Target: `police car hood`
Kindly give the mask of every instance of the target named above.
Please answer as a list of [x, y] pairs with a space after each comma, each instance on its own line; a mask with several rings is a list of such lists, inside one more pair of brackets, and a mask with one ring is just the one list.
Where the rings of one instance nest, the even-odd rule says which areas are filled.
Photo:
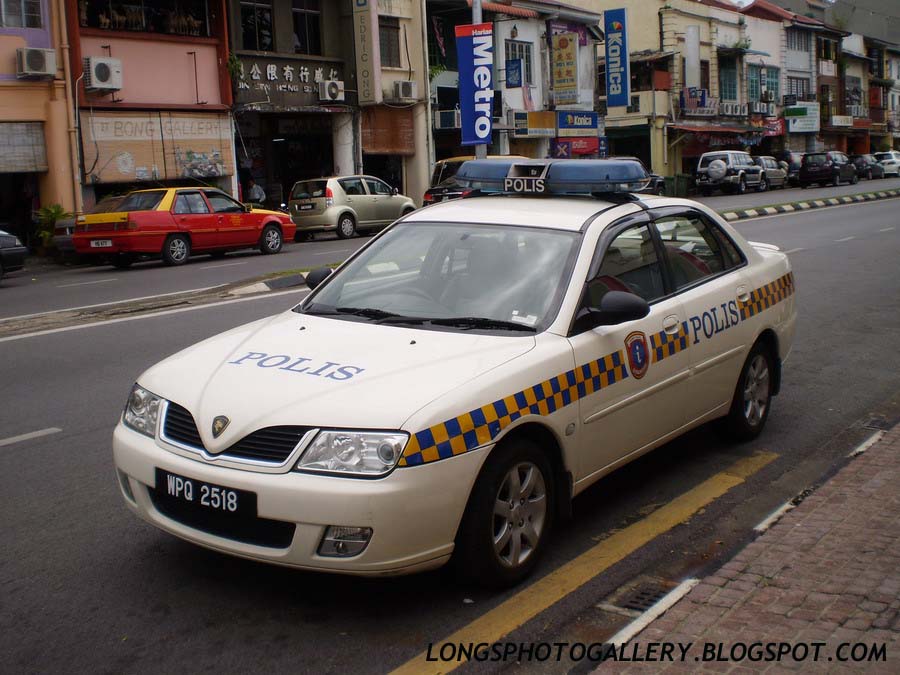
[[[465, 331], [424, 330], [335, 319], [288, 312], [223, 333], [169, 357], [143, 374], [139, 380], [143, 387], [190, 410], [206, 447], [212, 451], [223, 449], [252, 431], [265, 426], [286, 425], [353, 428], [398, 429], [418, 409], [474, 378], [535, 348], [533, 335], [480, 335]], [[230, 424], [218, 439], [211, 438], [212, 419], [221, 414], [230, 418]]]

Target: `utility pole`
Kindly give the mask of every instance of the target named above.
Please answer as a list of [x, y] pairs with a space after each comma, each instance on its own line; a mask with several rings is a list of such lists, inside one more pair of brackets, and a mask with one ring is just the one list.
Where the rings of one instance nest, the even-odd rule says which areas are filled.
[[[482, 13], [482, 0], [472, 0], [472, 24], [479, 24], [483, 22]], [[487, 155], [487, 144], [479, 144], [475, 146], [475, 155], [476, 159], [484, 159]]]

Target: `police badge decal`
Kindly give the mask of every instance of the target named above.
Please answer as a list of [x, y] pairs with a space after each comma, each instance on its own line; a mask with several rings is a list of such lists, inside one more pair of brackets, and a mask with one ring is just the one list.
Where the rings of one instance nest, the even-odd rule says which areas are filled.
[[647, 339], [644, 332], [636, 331], [629, 334], [624, 341], [628, 358], [631, 375], [637, 379], [641, 379], [646, 373], [649, 367], [650, 361]]

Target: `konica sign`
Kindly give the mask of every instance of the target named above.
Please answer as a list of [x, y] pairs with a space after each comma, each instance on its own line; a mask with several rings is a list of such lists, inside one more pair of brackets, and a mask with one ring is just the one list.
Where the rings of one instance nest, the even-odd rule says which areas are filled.
[[626, 9], [607, 10], [604, 14], [606, 73], [606, 85], [607, 107], [622, 106], [629, 106], [630, 90], [629, 57], [627, 37]]
[[493, 39], [491, 22], [479, 24], [455, 26], [458, 57], [460, 114], [461, 119], [462, 145], [491, 144], [493, 99], [492, 71], [493, 63]]

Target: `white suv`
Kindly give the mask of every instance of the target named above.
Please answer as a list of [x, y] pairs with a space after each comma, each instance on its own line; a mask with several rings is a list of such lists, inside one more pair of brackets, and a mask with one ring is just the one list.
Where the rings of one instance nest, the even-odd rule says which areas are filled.
[[763, 180], [764, 170], [756, 164], [748, 153], [740, 151], [718, 151], [704, 153], [699, 160], [696, 178], [696, 184], [698, 189], [704, 196], [708, 196], [716, 189], [736, 194], [744, 194], [749, 186], [761, 191], [765, 185]]
[[900, 152], [896, 151], [887, 151], [885, 152], [879, 152], [875, 153], [875, 157], [881, 165], [883, 167], [885, 176], [889, 175], [900, 176]]

